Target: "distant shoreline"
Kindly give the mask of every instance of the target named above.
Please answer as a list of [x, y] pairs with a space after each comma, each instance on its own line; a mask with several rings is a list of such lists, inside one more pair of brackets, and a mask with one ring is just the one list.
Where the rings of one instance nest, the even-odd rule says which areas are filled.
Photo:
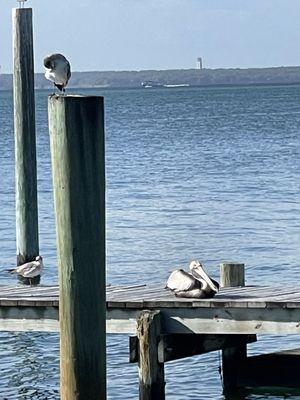
[[[179, 87], [174, 89], [187, 89], [204, 88], [202, 89], [209, 88], [231, 88], [235, 87], [239, 88], [246, 87], [244, 88], [259, 87], [273, 87], [296, 86], [300, 86], [300, 80], [299, 82], [285, 83], [255, 83], [243, 84], [245, 83], [237, 84], [233, 83], [227, 84], [220, 84], [198, 85], [191, 85], [187, 87]], [[95, 89], [112, 90], [145, 90], [142, 86], [138, 87], [130, 86], [107, 86], [103, 87], [99, 86], [75, 86], [69, 85], [67, 88], [67, 92], [73, 90], [71, 89], [78, 90], [91, 90]], [[35, 91], [55, 91], [51, 85], [46, 87], [41, 88], [39, 87], [35, 87]], [[168, 88], [162, 87], [157, 88], [152, 88], [152, 90], [168, 90]], [[11, 87], [7, 89], [0, 89], [0, 91], [11, 91], [14, 89]], [[58, 89], [55, 90], [58, 91]], [[169, 89], [171, 91], [173, 90]]]
[[[218, 86], [236, 86], [269, 85], [292, 85], [300, 83], [300, 66], [292, 67], [253, 68], [245, 69], [205, 69], [201, 70], [193, 69], [171, 70], [119, 71], [103, 71], [73, 72], [69, 87], [74, 89], [119, 88], [142, 88], [143, 84], [146, 88], [153, 87], [169, 86], [171, 91], [173, 86], [188, 86], [195, 87]], [[37, 73], [35, 76], [35, 85], [36, 89], [47, 89], [52, 88], [51, 84], [45, 79], [43, 73]], [[0, 90], [8, 90], [12, 89], [12, 74], [0, 74]]]

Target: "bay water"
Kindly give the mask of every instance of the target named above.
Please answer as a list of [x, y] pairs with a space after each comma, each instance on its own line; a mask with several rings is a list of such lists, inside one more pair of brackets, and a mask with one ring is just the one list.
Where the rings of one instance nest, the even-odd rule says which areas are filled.
[[[105, 97], [107, 199], [107, 282], [112, 284], [151, 283], [165, 282], [171, 270], [177, 267], [186, 268], [192, 259], [200, 259], [213, 277], [219, 279], [219, 262], [228, 260], [246, 263], [246, 284], [300, 285], [300, 85], [282, 86], [134, 89], [110, 89], [68, 90], [73, 93], [101, 95]], [[59, 399], [59, 337], [53, 333], [21, 333], [0, 332], [0, 399]], [[16, 284], [15, 278], [5, 271], [15, 264], [14, 145], [13, 140], [13, 114], [12, 93], [2, 91], [0, 98], [0, 284]], [[51, 169], [47, 115], [47, 91], [36, 91], [36, 101], [40, 251], [46, 265], [41, 284], [57, 284], [55, 231]], [[166, 391], [168, 400], [216, 400], [223, 399], [221, 381], [219, 375], [219, 354], [215, 352], [209, 354], [166, 364]], [[124, 335], [107, 335], [108, 365], [108, 399], [138, 399], [137, 366], [128, 364], [128, 337]], [[258, 342], [249, 346], [251, 354], [299, 346], [299, 338], [294, 336], [261, 336]], [[248, 400], [257, 399], [300, 399], [300, 396], [274, 392], [250, 393], [242, 397]]]

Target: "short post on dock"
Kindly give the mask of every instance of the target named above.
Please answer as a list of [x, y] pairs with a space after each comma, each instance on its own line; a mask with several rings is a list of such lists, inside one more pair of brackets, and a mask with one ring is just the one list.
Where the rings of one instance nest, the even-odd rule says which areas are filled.
[[38, 227], [37, 184], [36, 147], [35, 116], [34, 83], [33, 31], [32, 24], [32, 9], [28, 8], [20, 8], [18, 9], [13, 9], [12, 20], [13, 18], [13, 73], [14, 95], [14, 121], [15, 143], [15, 163], [16, 185], [16, 231], [17, 253], [17, 265], [34, 260], [39, 253]]
[[[236, 346], [227, 348], [222, 350], [222, 376], [224, 393], [232, 392], [237, 388], [240, 365], [247, 358], [247, 344], [240, 344], [240, 343], [244, 335], [236, 335]], [[245, 267], [243, 263], [226, 263], [224, 262], [220, 264], [220, 277], [221, 287], [232, 287], [245, 286]]]
[[104, 146], [104, 109], [102, 97], [91, 96], [51, 95], [48, 103], [50, 136], [57, 234], [59, 278], [60, 289], [59, 296], [61, 390], [61, 400], [104, 400], [106, 396], [106, 330], [105, 275], [105, 169]]

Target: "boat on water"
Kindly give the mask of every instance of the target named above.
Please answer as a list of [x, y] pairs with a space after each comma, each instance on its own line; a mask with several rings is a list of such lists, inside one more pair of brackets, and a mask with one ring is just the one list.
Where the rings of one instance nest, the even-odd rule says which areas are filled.
[[163, 87], [163, 83], [152, 81], [144, 81], [146, 82], [142, 82], [141, 85], [145, 88], [156, 88]]
[[184, 87], [188, 87], [191, 85], [189, 84], [164, 84], [163, 86], [167, 88], [173, 88]]
[[189, 84], [184, 83], [176, 84], [168, 84], [159, 82], [151, 81], [146, 81], [141, 83], [141, 85], [145, 88], [159, 88], [163, 87], [168, 88], [188, 87], [191, 85]]

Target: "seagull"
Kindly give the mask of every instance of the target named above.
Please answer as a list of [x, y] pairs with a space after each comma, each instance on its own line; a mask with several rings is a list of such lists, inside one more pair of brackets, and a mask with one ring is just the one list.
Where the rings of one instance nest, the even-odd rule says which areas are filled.
[[9, 269], [8, 272], [15, 274], [23, 278], [30, 278], [28, 279], [34, 278], [41, 275], [43, 267], [43, 262], [42, 255], [41, 257], [40, 255], [36, 257], [34, 261], [28, 262], [17, 267], [12, 269]]
[[45, 74], [45, 78], [53, 82], [55, 87], [56, 87], [61, 91], [65, 92], [65, 88], [71, 76], [71, 70], [69, 61], [65, 57], [64, 55], [57, 53], [45, 57], [44, 60]]
[[197, 260], [193, 260], [189, 266], [189, 272], [184, 271], [183, 269], [179, 269], [172, 272], [168, 279], [166, 286], [169, 289], [174, 292], [176, 296], [180, 297], [197, 298], [204, 298], [213, 297], [218, 292], [219, 288], [219, 284], [214, 280], [209, 277], [204, 270], [202, 263]]

